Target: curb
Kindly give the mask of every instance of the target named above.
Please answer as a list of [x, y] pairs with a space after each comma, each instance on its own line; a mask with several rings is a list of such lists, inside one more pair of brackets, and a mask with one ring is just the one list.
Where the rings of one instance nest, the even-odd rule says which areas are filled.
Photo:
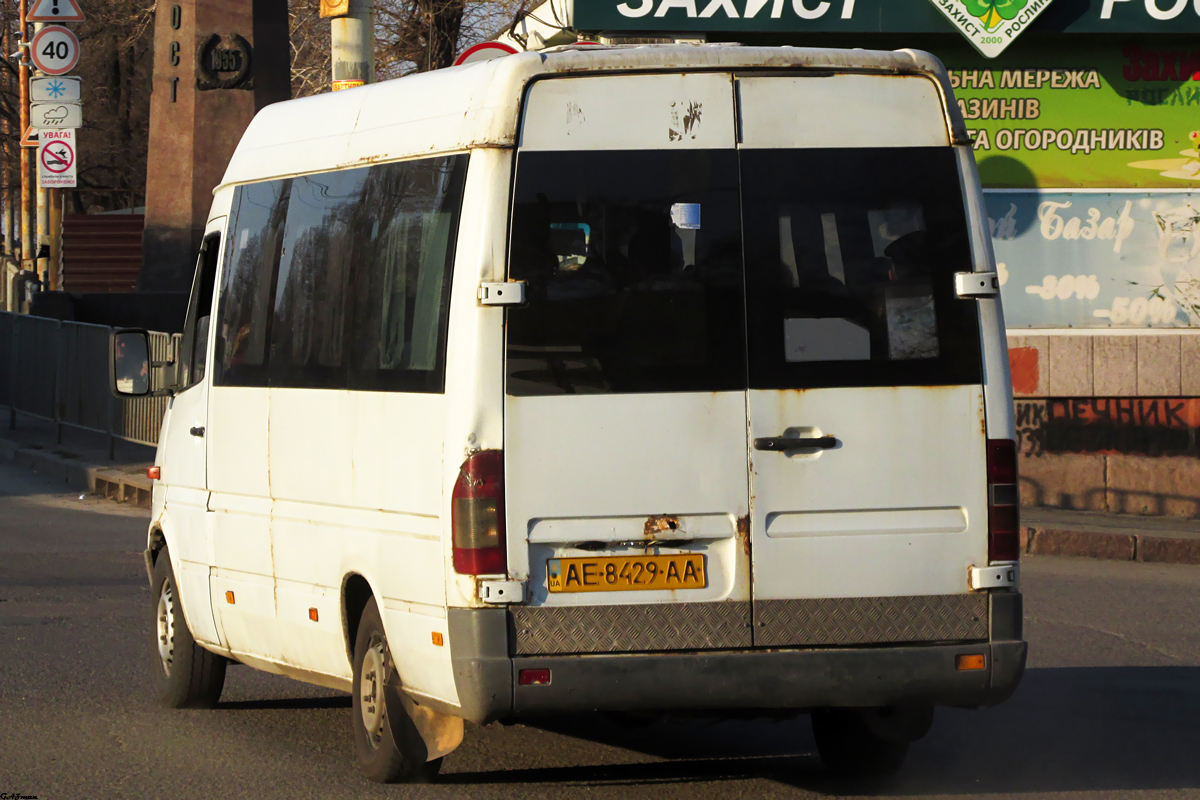
[[[1117, 561], [1171, 564], [1200, 565], [1200, 538], [1179, 538], [1140, 534], [1130, 534], [1020, 526], [1020, 551], [1032, 555], [1080, 557]], [[153, 482], [143, 474], [131, 474], [110, 468], [100, 467], [36, 446], [23, 446], [0, 437], [0, 460], [29, 468], [52, 479], [61, 481], [72, 491], [86, 491], [113, 500], [150, 509]]]
[[1200, 565], [1200, 539], [1166, 537], [1153, 535], [1053, 529], [1022, 526], [1020, 533], [1021, 552], [1036, 555], [1085, 557], [1106, 560], [1172, 564]]
[[31, 469], [54, 480], [63, 482], [68, 490], [88, 492], [121, 502], [129, 503], [145, 508], [151, 508], [152, 481], [143, 474], [130, 474], [114, 469], [97, 466], [38, 446], [23, 446], [13, 441], [0, 438], [0, 460]]

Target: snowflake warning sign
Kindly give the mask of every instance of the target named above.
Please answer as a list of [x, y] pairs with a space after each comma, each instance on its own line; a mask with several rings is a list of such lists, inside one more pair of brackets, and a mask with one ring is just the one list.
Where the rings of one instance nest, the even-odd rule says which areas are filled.
[[75, 129], [57, 130], [39, 130], [38, 153], [38, 188], [76, 188], [76, 162]]

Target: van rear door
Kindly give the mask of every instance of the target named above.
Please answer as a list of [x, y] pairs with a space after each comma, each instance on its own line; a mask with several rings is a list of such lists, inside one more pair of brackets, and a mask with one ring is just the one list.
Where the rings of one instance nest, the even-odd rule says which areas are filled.
[[958, 167], [937, 85], [927, 77], [855, 75], [772, 77], [750, 75], [736, 78], [747, 297], [754, 641], [759, 646], [986, 639], [986, 595], [968, 593], [968, 568], [987, 563], [986, 438], [977, 304], [955, 296], [954, 273], [973, 269]]
[[744, 304], [731, 74], [706, 74], [559, 78], [537, 82], [528, 90], [517, 162], [510, 250], [510, 279], [527, 281], [528, 305], [507, 312], [505, 466], [509, 573], [529, 580], [528, 604], [514, 606], [517, 654], [597, 652], [743, 647], [750, 644], [749, 561], [745, 538], [748, 503]]

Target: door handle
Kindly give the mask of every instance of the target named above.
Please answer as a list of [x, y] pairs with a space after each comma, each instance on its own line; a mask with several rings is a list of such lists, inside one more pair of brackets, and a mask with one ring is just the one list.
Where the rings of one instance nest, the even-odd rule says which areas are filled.
[[766, 437], [754, 439], [754, 446], [755, 450], [781, 452], [803, 448], [832, 449], [837, 446], [838, 442], [835, 436], [827, 435], [819, 437]]
[[193, 426], [190, 430], [191, 435], [198, 437], [205, 437], [205, 427], [201, 426]]

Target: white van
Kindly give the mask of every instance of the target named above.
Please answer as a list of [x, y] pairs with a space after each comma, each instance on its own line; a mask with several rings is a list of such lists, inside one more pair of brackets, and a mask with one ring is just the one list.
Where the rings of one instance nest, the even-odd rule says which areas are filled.
[[[705, 46], [570, 47], [512, 56], [266, 107], [248, 128], [217, 191], [199, 259], [177, 379], [160, 442], [146, 562], [155, 598], [161, 694], [171, 706], [214, 706], [230, 661], [353, 693], [353, 729], [364, 774], [377, 781], [427, 779], [472, 723], [581, 711], [719, 714], [811, 712], [821, 756], [831, 768], [890, 771], [931, 724], [933, 706], [980, 707], [1002, 702], [1018, 685], [1025, 661], [1018, 588], [1014, 428], [1002, 313], [973, 150], [941, 63], [926, 53]], [[151, 391], [142, 333], [117, 333], [113, 383], [129, 394]]]

